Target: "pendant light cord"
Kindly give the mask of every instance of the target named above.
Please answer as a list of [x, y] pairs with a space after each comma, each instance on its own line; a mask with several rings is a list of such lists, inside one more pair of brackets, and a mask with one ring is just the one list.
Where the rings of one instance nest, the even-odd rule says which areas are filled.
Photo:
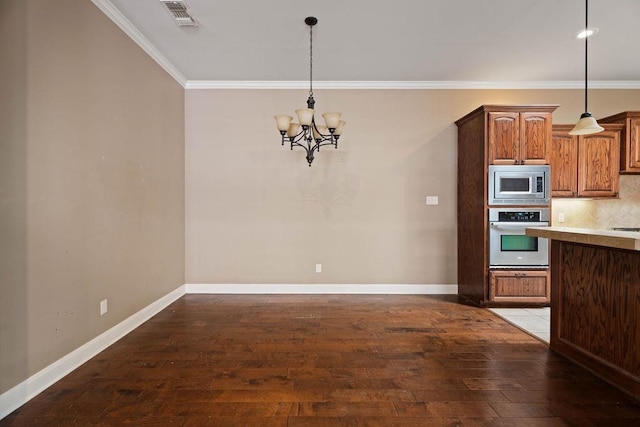
[[[585, 102], [584, 113], [588, 112], [588, 68], [587, 63], [588, 65], [588, 42], [589, 34], [585, 38]], [[588, 33], [588, 0], [585, 0], [585, 30], [587, 35]]]

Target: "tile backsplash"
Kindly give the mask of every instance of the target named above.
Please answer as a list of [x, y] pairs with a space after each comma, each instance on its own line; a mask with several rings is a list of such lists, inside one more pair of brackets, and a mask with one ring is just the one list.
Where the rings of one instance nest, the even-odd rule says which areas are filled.
[[[640, 175], [620, 175], [620, 199], [554, 199], [552, 203], [552, 225], [557, 226], [599, 229], [610, 229], [614, 227], [640, 227]], [[564, 213], [565, 222], [560, 223], [558, 217], [560, 213]]]

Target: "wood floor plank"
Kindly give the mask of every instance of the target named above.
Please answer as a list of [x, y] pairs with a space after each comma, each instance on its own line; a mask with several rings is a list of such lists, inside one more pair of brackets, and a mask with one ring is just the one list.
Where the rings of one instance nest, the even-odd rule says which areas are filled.
[[76, 425], [197, 426], [335, 427], [422, 426], [605, 426], [640, 425], [640, 403], [574, 364], [551, 352], [547, 346], [484, 309], [458, 304], [454, 296], [360, 295], [185, 295], [122, 339], [0, 421], [0, 426], [72, 426]]

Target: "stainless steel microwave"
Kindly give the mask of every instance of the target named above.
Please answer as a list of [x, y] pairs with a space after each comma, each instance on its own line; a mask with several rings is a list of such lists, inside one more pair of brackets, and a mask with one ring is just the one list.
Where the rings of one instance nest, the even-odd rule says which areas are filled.
[[488, 205], [548, 205], [550, 202], [550, 169], [549, 165], [489, 165], [488, 190]]

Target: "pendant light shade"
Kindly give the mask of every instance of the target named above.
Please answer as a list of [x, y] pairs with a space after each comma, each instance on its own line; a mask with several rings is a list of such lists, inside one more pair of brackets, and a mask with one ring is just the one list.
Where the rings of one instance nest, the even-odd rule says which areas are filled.
[[584, 32], [585, 46], [585, 76], [584, 103], [585, 107], [583, 113], [573, 129], [568, 133], [571, 135], [585, 135], [597, 133], [602, 131], [605, 129], [599, 125], [596, 120], [588, 110], [588, 61], [588, 37], [596, 32], [593, 31], [589, 32], [588, 21], [588, 0], [585, 0], [585, 28]]
[[600, 132], [605, 129], [599, 125], [594, 117], [588, 112], [583, 113], [573, 129], [568, 133], [571, 135], [585, 135], [592, 134]]

